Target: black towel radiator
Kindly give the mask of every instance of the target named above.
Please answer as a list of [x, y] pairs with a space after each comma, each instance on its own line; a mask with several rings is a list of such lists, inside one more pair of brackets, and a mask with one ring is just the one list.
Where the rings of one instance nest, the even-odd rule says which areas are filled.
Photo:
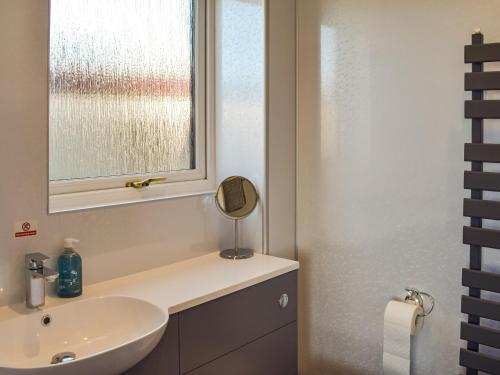
[[471, 170], [464, 173], [464, 188], [471, 190], [470, 199], [464, 199], [463, 208], [464, 216], [470, 217], [470, 226], [463, 227], [463, 242], [470, 246], [470, 266], [462, 270], [462, 285], [469, 288], [468, 295], [462, 295], [461, 312], [468, 315], [467, 322], [461, 322], [460, 338], [467, 341], [467, 347], [460, 350], [460, 365], [465, 367], [468, 374], [476, 374], [480, 371], [492, 374], [500, 374], [500, 358], [480, 351], [478, 346], [483, 345], [500, 349], [500, 330], [487, 327], [481, 322], [481, 318], [500, 321], [500, 303], [481, 296], [481, 291], [486, 291], [500, 293], [500, 274], [482, 271], [482, 247], [500, 249], [500, 230], [484, 229], [482, 219], [500, 220], [500, 201], [483, 200], [483, 191], [493, 191], [500, 192], [500, 172], [483, 172], [483, 163], [500, 163], [500, 144], [484, 143], [483, 127], [485, 119], [500, 119], [500, 100], [484, 100], [484, 92], [488, 90], [500, 90], [500, 71], [484, 71], [484, 62], [500, 62], [500, 43], [484, 44], [483, 35], [479, 32], [472, 35], [472, 44], [465, 46], [465, 63], [472, 63], [472, 73], [465, 73], [465, 91], [472, 91], [472, 100], [465, 101], [465, 118], [471, 119], [472, 133], [471, 143], [465, 144], [464, 153], [465, 161], [471, 161]]

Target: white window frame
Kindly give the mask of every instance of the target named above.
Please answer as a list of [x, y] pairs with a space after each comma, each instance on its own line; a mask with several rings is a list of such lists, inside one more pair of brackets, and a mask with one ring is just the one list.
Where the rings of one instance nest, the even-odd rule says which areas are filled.
[[[211, 194], [215, 192], [215, 165], [214, 66], [214, 0], [196, 0], [197, 7], [195, 12], [196, 32], [195, 44], [196, 52], [195, 77], [195, 124], [196, 130], [195, 143], [196, 169], [160, 173], [131, 175], [55, 181], [49, 181], [49, 213], [53, 213], [155, 200], [206, 194]], [[165, 177], [167, 182], [152, 184], [148, 187], [138, 189], [130, 187], [125, 187], [126, 182], [155, 177]]]

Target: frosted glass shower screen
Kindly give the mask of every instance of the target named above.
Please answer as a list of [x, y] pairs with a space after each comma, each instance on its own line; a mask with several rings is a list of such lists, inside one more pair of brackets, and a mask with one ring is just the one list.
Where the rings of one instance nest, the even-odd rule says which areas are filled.
[[194, 75], [195, 69], [195, 6], [193, 0], [50, 0], [49, 104], [49, 168], [51, 181], [143, 174], [190, 170], [196, 168]]

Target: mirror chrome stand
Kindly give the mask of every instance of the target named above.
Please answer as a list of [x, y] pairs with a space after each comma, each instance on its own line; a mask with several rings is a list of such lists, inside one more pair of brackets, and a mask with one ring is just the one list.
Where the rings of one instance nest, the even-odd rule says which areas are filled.
[[254, 251], [250, 249], [241, 249], [238, 245], [238, 228], [239, 220], [247, 217], [253, 212], [257, 205], [258, 195], [254, 185], [246, 178], [239, 176], [231, 176], [222, 181], [217, 190], [215, 197], [215, 202], [218, 209], [222, 215], [229, 219], [233, 220], [234, 224], [234, 248], [224, 250], [219, 253], [221, 257], [227, 259], [246, 259], [254, 256]]
[[234, 248], [221, 251], [220, 254], [221, 257], [227, 259], [244, 259], [252, 257], [254, 255], [254, 251], [250, 249], [240, 249], [238, 246], [238, 225], [239, 219], [234, 219]]

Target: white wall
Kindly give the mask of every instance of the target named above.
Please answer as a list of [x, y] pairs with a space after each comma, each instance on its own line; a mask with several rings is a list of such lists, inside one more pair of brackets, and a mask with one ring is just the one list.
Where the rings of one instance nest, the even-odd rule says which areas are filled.
[[268, 192], [268, 203], [269, 211], [268, 218], [269, 248], [272, 255], [290, 258], [295, 257], [296, 191], [296, 67], [295, 61], [296, 53], [296, 0], [269, 0], [267, 10], [268, 23], [267, 28], [267, 61], [268, 67], [267, 118]]
[[[35, 250], [56, 256], [64, 237], [73, 236], [81, 239], [80, 251], [84, 259], [84, 283], [90, 283], [149, 268], [212, 251], [218, 248], [218, 216], [211, 199], [199, 197], [92, 210], [65, 214], [47, 215], [47, 51], [48, 29], [48, 1], [30, 0], [11, 1], [1, 0], [0, 5], [0, 100], [1, 154], [0, 161], [2, 176], [0, 195], [0, 304], [19, 301], [23, 298], [24, 285], [23, 272], [23, 257], [26, 252]], [[31, 238], [14, 239], [14, 222], [26, 219], [38, 220], [39, 235]]]
[[[79, 250], [84, 260], [84, 283], [91, 283], [150, 268], [213, 251], [230, 242], [230, 224], [216, 212], [212, 196], [186, 198], [61, 214], [47, 215], [47, 76], [48, 0], [0, 0], [0, 197], [0, 305], [22, 301], [24, 291], [23, 256], [28, 252], [36, 250], [56, 257], [64, 237], [72, 236], [82, 239]], [[223, 8], [231, 6], [233, 22], [241, 28], [239, 35], [224, 35], [233, 31], [229, 29], [220, 34], [219, 38], [229, 38], [232, 42], [217, 50], [218, 58], [224, 60], [223, 70], [217, 70], [221, 78], [217, 82], [219, 104], [217, 109], [224, 112], [218, 119], [227, 131], [243, 122], [249, 135], [244, 141], [253, 140], [252, 147], [239, 147], [237, 143], [228, 143], [228, 148], [219, 147], [219, 151], [236, 166], [233, 170], [224, 163], [218, 166], [220, 178], [226, 174], [238, 172], [256, 180], [258, 184], [263, 185], [263, 138], [264, 130], [263, 99], [261, 90], [263, 73], [255, 77], [241, 72], [260, 72], [259, 63], [263, 67], [263, 39], [257, 36], [263, 33], [263, 7], [260, 1], [240, 1], [238, 6], [229, 1], [217, 0], [220, 15]], [[14, 223], [26, 219], [38, 220], [39, 235], [35, 237], [14, 239]], [[257, 236], [245, 236], [257, 239], [260, 247], [261, 219], [257, 212], [252, 219], [258, 223]], [[232, 108], [232, 100], [238, 91], [245, 99]], [[250, 46], [254, 54], [251, 60], [246, 59], [244, 45]], [[242, 76], [238, 83], [234, 64], [236, 60]], [[248, 18], [248, 6], [255, 7], [253, 18]], [[254, 34], [243, 32], [245, 27], [256, 29]], [[238, 117], [230, 117], [230, 111]], [[227, 141], [222, 136], [219, 142]], [[244, 97], [251, 92], [251, 98]]]
[[471, 68], [463, 63], [463, 45], [469, 43], [472, 31], [480, 26], [490, 42], [500, 42], [500, 2], [496, 0], [386, 1], [358, 0], [298, 0], [298, 94], [299, 98], [298, 131], [298, 243], [301, 265], [300, 292], [301, 301], [300, 326], [301, 369], [303, 374], [382, 374], [383, 309], [390, 298], [403, 296], [404, 286], [415, 286], [431, 293], [437, 300], [436, 309], [426, 321], [423, 332], [415, 339], [413, 374], [456, 374], [464, 371], [458, 367], [461, 283], [461, 268], [468, 263], [468, 248], [461, 244], [463, 181], [463, 143], [470, 138], [470, 122], [463, 120], [463, 74]]

